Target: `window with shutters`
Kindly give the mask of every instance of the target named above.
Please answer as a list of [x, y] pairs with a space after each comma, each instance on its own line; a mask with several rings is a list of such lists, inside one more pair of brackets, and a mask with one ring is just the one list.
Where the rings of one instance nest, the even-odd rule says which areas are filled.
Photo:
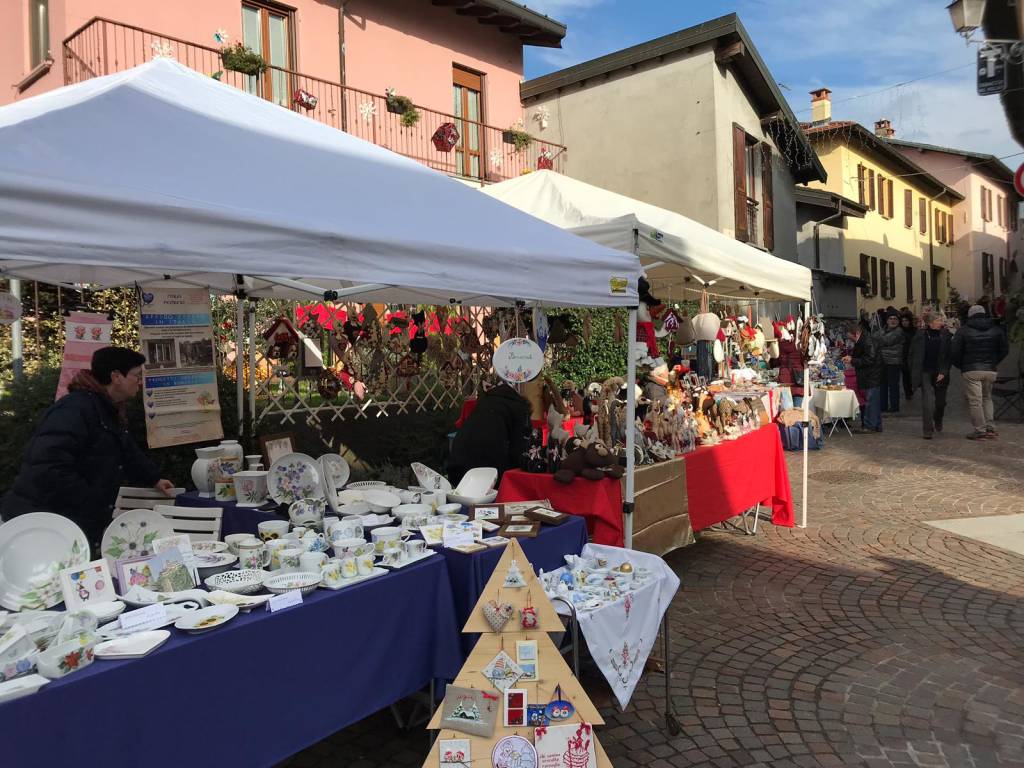
[[872, 211], [876, 210], [876, 200], [875, 177], [875, 172], [871, 169], [867, 170], [866, 184], [868, 195], [867, 207]]
[[999, 262], [999, 293], [1006, 293], [1009, 287], [1008, 272], [1008, 259], [1000, 257]]
[[912, 303], [914, 301], [913, 272], [913, 268], [910, 266], [906, 266], [905, 269], [906, 293], [906, 299], [908, 303]]
[[871, 296], [877, 296], [879, 287], [878, 272], [878, 261], [876, 257], [871, 257]]
[[750, 219], [748, 207], [748, 194], [747, 189], [748, 179], [747, 162], [748, 164], [747, 135], [741, 126], [733, 124], [734, 200], [734, 219], [735, 239], [747, 243], [750, 239]]
[[889, 262], [888, 269], [889, 267], [889, 283], [890, 293], [889, 298], [894, 299], [897, 293], [896, 286], [896, 266], [894, 262]]
[[1004, 227], [1004, 208], [1005, 200], [1003, 196], [999, 195], [996, 199], [996, 210], [997, 222], [1000, 227]]
[[894, 187], [893, 180], [889, 179], [887, 182], [887, 186], [886, 193], [888, 217], [890, 219], [894, 218]]
[[1019, 203], [1016, 199], [1010, 198], [1008, 207], [1009, 223], [1009, 228], [1013, 231], [1017, 231], [1018, 227], [1019, 207]]
[[863, 164], [858, 164], [857, 168], [858, 174], [858, 200], [860, 204], [867, 205], [866, 185], [866, 170]]
[[773, 160], [771, 144], [763, 141], [760, 145], [762, 182], [761, 187], [761, 197], [763, 228], [763, 247], [769, 251], [774, 251], [774, 221], [773, 198]]
[[770, 250], [774, 250], [773, 162], [772, 147], [768, 142], [760, 142], [738, 125], [733, 124], [735, 233], [736, 239]]
[[919, 230], [921, 234], [926, 234], [928, 226], [927, 205], [926, 199], [922, 197], [923, 198], [919, 198]]
[[994, 273], [993, 253], [982, 252], [982, 288], [983, 292], [988, 293], [994, 288]]
[[904, 205], [905, 209], [904, 214], [904, 223], [906, 228], [911, 229], [913, 228], [913, 191], [907, 188], [904, 192]]
[[863, 282], [861, 288], [861, 292], [865, 297], [869, 297], [873, 295], [871, 284], [871, 273], [870, 264], [871, 258], [866, 254], [860, 253], [860, 278]]
[[927, 291], [927, 273], [925, 270], [921, 270], [920, 275], [920, 287], [921, 299], [922, 303], [927, 301], [928, 292]]
[[981, 217], [983, 221], [991, 221], [991, 190], [984, 186], [982, 186], [980, 195], [981, 201]]
[[934, 212], [934, 233], [935, 239], [938, 244], [944, 244], [944, 213], [936, 209]]
[[947, 224], [948, 228], [947, 237], [947, 242], [952, 245], [955, 241], [954, 230], [954, 218], [953, 214], [947, 214]]
[[881, 296], [884, 300], [889, 298], [889, 270], [888, 268], [889, 262], [883, 258], [880, 262], [881, 280]]
[[878, 211], [882, 217], [886, 217], [887, 213], [887, 208], [885, 200], [886, 188], [886, 179], [880, 172], [877, 176], [877, 207]]

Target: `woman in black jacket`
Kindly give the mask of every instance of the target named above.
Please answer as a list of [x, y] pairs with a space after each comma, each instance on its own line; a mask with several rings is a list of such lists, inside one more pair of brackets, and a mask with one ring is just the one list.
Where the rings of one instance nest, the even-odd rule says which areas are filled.
[[465, 421], [453, 440], [448, 466], [448, 477], [455, 486], [469, 469], [480, 467], [495, 467], [501, 476], [506, 470], [518, 467], [521, 456], [528, 447], [530, 430], [530, 403], [508, 384], [502, 382], [486, 390], [481, 396], [475, 408]]
[[951, 335], [945, 327], [945, 320], [938, 313], [926, 312], [924, 316], [925, 328], [915, 334], [911, 343], [908, 360], [914, 388], [920, 388], [922, 393], [923, 439], [932, 439], [934, 431], [942, 432], [951, 361]]
[[174, 484], [161, 478], [157, 467], [141, 450], [127, 432], [123, 409], [139, 392], [145, 359], [141, 354], [124, 348], [104, 347], [93, 354], [90, 371], [80, 371], [70, 383], [68, 393], [46, 411], [25, 450], [21, 468], [3, 504], [3, 519], [7, 520], [24, 513], [39, 511], [53, 512], [69, 518], [84, 531], [97, 557], [103, 532], [112, 519], [112, 513], [121, 485], [155, 487], [169, 494]]

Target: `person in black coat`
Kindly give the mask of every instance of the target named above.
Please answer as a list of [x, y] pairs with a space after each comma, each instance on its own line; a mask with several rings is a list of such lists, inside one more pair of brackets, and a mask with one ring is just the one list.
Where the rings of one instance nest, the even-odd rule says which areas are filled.
[[1009, 349], [1007, 337], [992, 321], [984, 307], [979, 304], [969, 308], [967, 322], [954, 336], [951, 348], [952, 363], [960, 369], [963, 377], [973, 431], [967, 438], [973, 440], [998, 437], [994, 422], [994, 411], [992, 397], [992, 388], [995, 383], [999, 364], [1007, 356]]
[[924, 314], [925, 328], [915, 334], [911, 342], [908, 359], [913, 387], [922, 391], [923, 439], [932, 439], [934, 431], [942, 432], [951, 361], [951, 336], [941, 315], [929, 311]]
[[94, 353], [89, 371], [80, 371], [69, 384], [68, 393], [46, 411], [25, 450], [20, 470], [3, 502], [2, 516], [5, 521], [25, 513], [43, 511], [63, 515], [77, 524], [87, 536], [95, 556], [99, 556], [99, 544], [105, 529], [110, 522], [120, 487], [126, 485], [157, 488], [169, 494], [174, 484], [161, 478], [158, 468], [142, 451], [127, 432], [123, 407], [139, 393], [145, 359], [140, 353], [117, 347], [104, 347]]
[[853, 344], [850, 354], [843, 358], [843, 362], [854, 367], [857, 374], [857, 386], [864, 393], [865, 403], [861, 410], [862, 428], [867, 431], [882, 432], [881, 399], [881, 390], [883, 375], [883, 366], [879, 342], [873, 334], [865, 332], [859, 324], [851, 327], [847, 335]]
[[531, 410], [529, 402], [507, 383], [501, 382], [484, 391], [472, 413], [468, 416], [453, 441], [449, 458], [448, 477], [455, 486], [469, 469], [480, 467], [493, 467], [497, 469], [500, 477], [506, 470], [518, 467], [522, 455], [528, 447], [531, 424], [530, 419]]
[[905, 307], [900, 312], [900, 327], [904, 335], [902, 370], [903, 393], [907, 400], [912, 399], [914, 392], [920, 385], [915, 386], [910, 363], [910, 351], [915, 339], [919, 334], [916, 325], [916, 317]]

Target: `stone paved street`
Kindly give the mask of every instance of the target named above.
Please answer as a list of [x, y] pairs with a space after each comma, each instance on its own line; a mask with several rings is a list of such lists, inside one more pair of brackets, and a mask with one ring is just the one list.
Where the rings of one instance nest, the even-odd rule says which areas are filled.
[[[669, 737], [660, 719], [665, 678], [648, 672], [626, 714], [605, 703], [606, 726], [599, 735], [618, 768], [838, 766], [924, 766], [970, 768], [1024, 766], [1024, 557], [928, 526], [926, 520], [1024, 513], [1024, 425], [1002, 423], [1000, 440], [978, 444], [964, 439], [967, 426], [955, 373], [947, 430], [932, 442], [922, 441], [916, 400], [903, 417], [886, 419], [884, 434], [835, 437], [810, 462], [810, 525], [803, 531], [763, 527], [756, 537], [716, 531], [667, 559], [684, 581], [672, 608], [673, 702], [684, 732]], [[424, 731], [398, 732], [386, 711], [294, 757], [290, 765], [362, 767], [422, 765], [428, 742]], [[599, 703], [609, 701], [603, 683], [589, 676], [587, 686]], [[800, 465], [796, 454], [789, 456], [791, 480], [799, 501]]]

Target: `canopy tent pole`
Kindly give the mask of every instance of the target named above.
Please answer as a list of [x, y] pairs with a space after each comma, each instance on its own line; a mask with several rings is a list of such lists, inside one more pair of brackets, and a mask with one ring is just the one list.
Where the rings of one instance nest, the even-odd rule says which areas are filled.
[[256, 350], [256, 302], [250, 301], [248, 305], [248, 344], [249, 348], [248, 363], [248, 380], [249, 390], [248, 394], [250, 418], [250, 436], [255, 438], [257, 417], [256, 410], [257, 365]]
[[636, 377], [636, 356], [634, 352], [634, 344], [637, 334], [637, 308], [629, 308], [627, 359], [627, 406], [625, 427], [626, 431], [626, 484], [624, 506], [625, 547], [630, 550], [632, 546], [634, 498], [636, 397], [635, 393]]
[[[21, 379], [23, 371], [23, 348], [22, 321], [19, 315], [19, 319], [13, 322], [11, 326], [11, 359], [13, 378], [16, 382]], [[11, 278], [9, 282], [9, 287], [11, 295], [20, 302], [22, 296], [21, 287], [21, 280], [16, 278]]]
[[[806, 529], [808, 514], [808, 469], [809, 407], [811, 396], [809, 366], [806, 361], [804, 365], [803, 384], [803, 452], [802, 475], [802, 507], [800, 527]], [[804, 305], [804, 323], [810, 323], [811, 304], [808, 300]]]
[[240, 289], [236, 294], [235, 344], [236, 360], [236, 388], [238, 433], [239, 439], [245, 435], [244, 413], [245, 397], [244, 365], [245, 335], [245, 318], [244, 295]]

